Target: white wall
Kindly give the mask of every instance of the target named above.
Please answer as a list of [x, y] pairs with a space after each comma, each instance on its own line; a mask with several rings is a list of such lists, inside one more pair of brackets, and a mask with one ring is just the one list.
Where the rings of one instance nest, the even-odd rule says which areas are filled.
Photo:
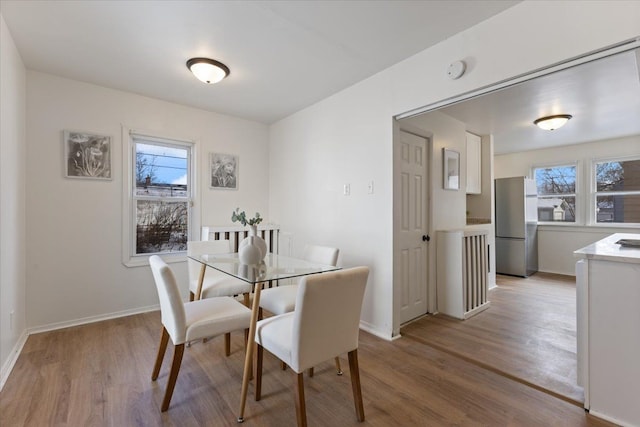
[[[392, 116], [524, 73], [640, 35], [640, 2], [620, 2], [526, 1], [484, 22], [283, 120], [271, 126], [271, 151], [270, 211], [274, 219], [297, 234], [297, 247], [308, 240], [340, 246], [343, 265], [365, 264], [372, 268], [363, 310], [363, 319], [372, 331], [382, 336], [391, 337], [398, 327], [393, 318], [392, 217]], [[435, 229], [464, 222], [464, 192], [460, 191], [452, 206], [438, 199], [442, 194], [435, 193], [431, 203]], [[446, 77], [446, 66], [458, 58], [467, 61], [469, 68], [464, 78], [453, 81]], [[366, 195], [366, 181], [375, 180], [375, 195]], [[352, 183], [352, 196], [341, 196], [343, 183]], [[434, 170], [439, 168], [440, 156], [432, 158]], [[452, 212], [459, 206], [463, 206], [460, 212]]]
[[[157, 135], [197, 141], [198, 192], [202, 202], [194, 207], [205, 225], [231, 225], [231, 212], [236, 206], [251, 212], [260, 211], [268, 220], [268, 129], [265, 125], [36, 72], [28, 71], [27, 76], [27, 265], [27, 325], [32, 328], [52, 327], [142, 310], [157, 305], [156, 290], [148, 267], [129, 268], [122, 264], [122, 237], [123, 148], [128, 143], [122, 139], [122, 126], [136, 130], [150, 131]], [[65, 129], [89, 131], [112, 136], [112, 181], [69, 179], [64, 177], [62, 133]], [[212, 190], [208, 186], [208, 156], [211, 151], [239, 154], [239, 191]], [[186, 261], [173, 265], [186, 294]], [[199, 230], [195, 229], [194, 237], [199, 239]]]
[[26, 230], [25, 213], [25, 104], [26, 79], [24, 66], [3, 18], [0, 14], [0, 199], [0, 371], [0, 390], [26, 337], [25, 260], [25, 234]]
[[[337, 97], [332, 97], [316, 106], [296, 114], [294, 118], [276, 124], [271, 127], [270, 163], [271, 167], [270, 210], [273, 219], [294, 235], [293, 255], [300, 254], [304, 244], [311, 243], [340, 247], [339, 264], [344, 266], [367, 265], [371, 267], [369, 283], [363, 307], [362, 318], [365, 323], [391, 330], [389, 303], [392, 299], [391, 266], [387, 261], [392, 255], [391, 239], [388, 230], [393, 225], [389, 203], [392, 185], [391, 173], [392, 145], [378, 146], [380, 134], [390, 141], [392, 137], [391, 114], [385, 99], [380, 99], [366, 88], [356, 86]], [[374, 194], [366, 194], [369, 181], [374, 181]], [[343, 184], [350, 184], [350, 196], [343, 195]]]
[[[545, 149], [495, 156], [494, 161], [495, 178], [499, 178], [515, 176], [531, 176], [531, 167], [547, 164], [558, 164], [564, 162], [578, 162], [578, 171], [581, 186], [584, 190], [583, 194], [587, 194], [589, 190], [589, 176], [588, 171], [590, 163], [593, 159], [604, 159], [615, 157], [640, 156], [640, 135], [637, 136]], [[539, 271], [570, 275], [575, 275], [575, 264], [576, 260], [573, 255], [574, 251], [616, 232], [640, 233], [640, 228], [625, 228], [604, 226], [586, 227], [584, 222], [574, 225], [548, 225], [539, 227], [538, 240]], [[584, 212], [589, 208], [589, 197], [576, 200]]]

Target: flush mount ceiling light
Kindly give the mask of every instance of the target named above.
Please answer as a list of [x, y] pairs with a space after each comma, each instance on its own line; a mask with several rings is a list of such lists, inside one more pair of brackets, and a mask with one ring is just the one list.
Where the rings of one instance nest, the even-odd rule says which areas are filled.
[[214, 84], [220, 81], [229, 75], [230, 71], [228, 67], [219, 61], [207, 58], [191, 58], [186, 63], [189, 70], [201, 81], [208, 84]]
[[547, 130], [554, 130], [559, 128], [566, 124], [573, 116], [566, 114], [562, 114], [560, 115], [556, 115], [544, 117], [537, 119], [533, 123], [542, 129]]

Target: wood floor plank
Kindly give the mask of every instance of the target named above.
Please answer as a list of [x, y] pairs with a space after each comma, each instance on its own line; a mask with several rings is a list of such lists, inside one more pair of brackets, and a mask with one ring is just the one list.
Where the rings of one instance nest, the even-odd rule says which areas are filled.
[[439, 315], [425, 317], [402, 328], [402, 335], [413, 337], [438, 348], [495, 370], [510, 375], [578, 403], [584, 402], [583, 389], [577, 385], [576, 326], [576, 308], [575, 281], [574, 277], [543, 273], [538, 273], [526, 279], [497, 275], [498, 286], [489, 292], [490, 308], [472, 318], [462, 321]]
[[[151, 381], [160, 324], [159, 313], [154, 312], [30, 336], [0, 396], [0, 424], [4, 427], [35, 426], [238, 426], [236, 419], [239, 403], [244, 354], [243, 333], [232, 333], [231, 356], [224, 357], [222, 336], [204, 343], [195, 343], [186, 350], [169, 410], [163, 414], [159, 410], [168, 377], [170, 354], [165, 361], [157, 381]], [[356, 418], [349, 372], [336, 376], [333, 359], [317, 366], [313, 378], [305, 377], [305, 389], [308, 423], [315, 426], [603, 426], [612, 425], [588, 415], [582, 408], [522, 384], [409, 337], [388, 342], [361, 331], [358, 355], [366, 421], [359, 423]], [[253, 385], [250, 385], [244, 425], [263, 427], [295, 426], [295, 410], [291, 370], [282, 371], [277, 360], [266, 352], [264, 360], [262, 401], [253, 400]], [[460, 333], [465, 341], [472, 342], [477, 350], [494, 357], [497, 350]], [[345, 354], [341, 362], [345, 367], [347, 362]]]

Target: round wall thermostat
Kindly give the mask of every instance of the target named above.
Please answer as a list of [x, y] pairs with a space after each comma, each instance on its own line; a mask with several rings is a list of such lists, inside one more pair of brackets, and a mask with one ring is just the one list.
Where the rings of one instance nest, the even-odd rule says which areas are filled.
[[447, 74], [450, 78], [454, 80], [460, 78], [464, 73], [466, 69], [466, 65], [464, 61], [456, 61], [452, 63], [449, 66], [447, 70]]

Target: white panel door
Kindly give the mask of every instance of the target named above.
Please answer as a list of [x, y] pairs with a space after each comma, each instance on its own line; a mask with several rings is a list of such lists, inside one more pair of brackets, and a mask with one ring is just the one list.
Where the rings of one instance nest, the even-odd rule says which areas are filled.
[[427, 157], [427, 139], [400, 130], [400, 143], [396, 145], [397, 155], [400, 160], [400, 216], [399, 232], [397, 237], [399, 246], [399, 274], [401, 290], [400, 322], [403, 323], [427, 313], [427, 242], [422, 239], [427, 233], [427, 194], [428, 190]]

